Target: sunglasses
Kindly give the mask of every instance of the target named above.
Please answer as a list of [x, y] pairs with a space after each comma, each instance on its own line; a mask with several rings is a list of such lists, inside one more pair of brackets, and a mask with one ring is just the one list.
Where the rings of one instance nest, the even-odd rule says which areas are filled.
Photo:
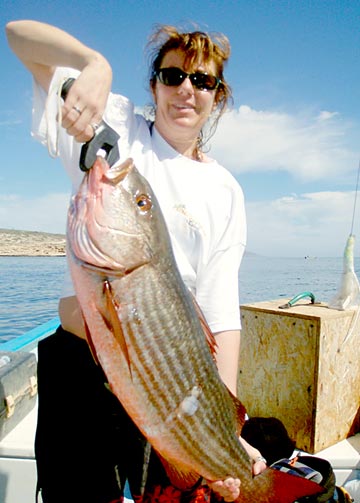
[[187, 73], [179, 68], [175, 67], [171, 67], [167, 68], [162, 68], [154, 72], [154, 76], [158, 78], [161, 83], [167, 86], [180, 86], [185, 79], [189, 77], [190, 81], [195, 88], [199, 90], [205, 91], [209, 91], [213, 90], [217, 88], [221, 82], [221, 80], [215, 76], [202, 72]]

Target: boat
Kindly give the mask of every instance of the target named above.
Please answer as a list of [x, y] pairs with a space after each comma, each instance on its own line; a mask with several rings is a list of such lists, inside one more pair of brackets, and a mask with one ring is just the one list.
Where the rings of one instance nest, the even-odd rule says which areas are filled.
[[[31, 410], [0, 442], [0, 503], [33, 503], [35, 499], [36, 483], [36, 465], [34, 451], [34, 442], [37, 414], [37, 403]], [[360, 433], [357, 434], [319, 452], [315, 455], [328, 460], [333, 467], [336, 477], [336, 484], [342, 486], [348, 481], [354, 479], [360, 479]], [[37, 345], [39, 341], [53, 333], [59, 324], [59, 318], [56, 317], [21, 336], [0, 344], [0, 351], [12, 352], [23, 351], [37, 354]], [[126, 487], [125, 500], [131, 501], [131, 495]]]

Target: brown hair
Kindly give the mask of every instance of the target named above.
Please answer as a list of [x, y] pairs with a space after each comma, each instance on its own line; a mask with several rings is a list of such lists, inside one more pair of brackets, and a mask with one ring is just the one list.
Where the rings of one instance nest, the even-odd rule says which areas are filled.
[[[216, 75], [221, 81], [216, 90], [215, 100], [216, 106], [216, 112], [210, 130], [209, 138], [214, 133], [219, 119], [232, 99], [232, 92], [224, 77], [224, 66], [230, 55], [230, 43], [225, 35], [214, 33], [210, 34], [200, 31], [186, 32], [182, 33], [177, 28], [167, 25], [158, 25], [153, 33], [150, 37], [147, 47], [150, 59], [150, 87], [154, 89], [156, 79], [155, 75], [160, 68], [165, 55], [172, 50], [180, 50], [184, 52], [186, 65], [190, 67], [200, 64], [208, 65], [210, 63], [215, 63]], [[200, 138], [200, 147], [204, 144], [203, 138]]]

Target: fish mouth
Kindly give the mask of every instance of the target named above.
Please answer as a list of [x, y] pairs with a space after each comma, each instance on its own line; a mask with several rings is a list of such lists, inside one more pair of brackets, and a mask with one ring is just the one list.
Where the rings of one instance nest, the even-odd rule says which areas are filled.
[[[77, 229], [78, 238], [73, 247], [70, 242], [68, 248], [72, 254], [73, 258], [84, 268], [89, 270], [109, 276], [110, 275], [116, 277], [124, 277], [141, 268], [147, 265], [151, 262], [151, 258], [135, 261], [131, 264], [127, 265], [113, 257], [95, 240], [90, 237], [85, 224], [85, 227]], [[105, 232], [110, 232], [110, 229], [103, 227]], [[130, 238], [136, 234], [133, 235], [129, 234]]]
[[[80, 261], [83, 268], [97, 273], [101, 273], [108, 278], [109, 276], [121, 278], [127, 276], [135, 271], [140, 269], [148, 264], [150, 262], [146, 262], [135, 265], [130, 268], [126, 268], [117, 263], [115, 268], [103, 266], [99, 266], [83, 260], [76, 259]], [[110, 261], [109, 257], [106, 258]]]
[[[74, 245], [68, 244], [74, 258], [86, 269], [100, 273], [117, 277], [123, 277], [148, 264], [151, 262], [151, 256], [147, 259], [144, 257], [127, 265], [113, 257], [106, 248], [103, 247], [100, 240], [95, 237], [95, 233], [89, 229], [89, 223], [85, 219], [74, 231], [78, 237], [72, 241]], [[128, 232], [103, 225], [96, 220], [92, 225], [96, 225], [98, 229], [97, 233], [119, 235], [131, 238], [136, 238], [137, 234]]]
[[128, 159], [128, 160], [121, 164], [122, 165], [110, 167], [108, 170], [103, 172], [103, 176], [111, 183], [115, 185], [119, 183], [124, 180], [129, 173], [130, 173], [134, 166], [132, 159]]

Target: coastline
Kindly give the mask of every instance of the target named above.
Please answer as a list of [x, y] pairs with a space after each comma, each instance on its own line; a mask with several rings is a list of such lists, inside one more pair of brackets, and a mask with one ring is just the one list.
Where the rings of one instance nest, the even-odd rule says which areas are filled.
[[7, 229], [0, 229], [0, 256], [66, 256], [66, 236], [63, 234], [56, 234], [43, 232]]

